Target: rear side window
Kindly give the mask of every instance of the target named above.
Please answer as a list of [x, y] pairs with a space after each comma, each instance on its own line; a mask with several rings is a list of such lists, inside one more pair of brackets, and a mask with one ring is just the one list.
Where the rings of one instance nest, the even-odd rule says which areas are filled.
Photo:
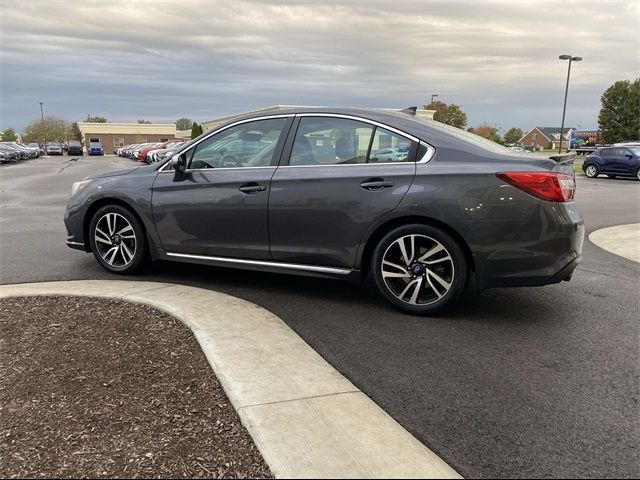
[[332, 165], [401, 162], [406, 161], [410, 158], [412, 149], [412, 142], [408, 139], [382, 128], [360, 121], [342, 118], [322, 117], [301, 117], [296, 134], [289, 162], [289, 166]]

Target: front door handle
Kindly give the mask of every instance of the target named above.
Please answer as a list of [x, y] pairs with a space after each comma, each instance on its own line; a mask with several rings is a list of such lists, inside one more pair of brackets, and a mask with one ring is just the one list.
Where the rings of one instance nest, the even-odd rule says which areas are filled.
[[266, 187], [257, 183], [253, 182], [242, 185], [239, 189], [242, 193], [253, 194], [266, 190]]
[[373, 178], [360, 183], [361, 188], [368, 190], [374, 190], [372, 191], [382, 190], [386, 188], [394, 187], [394, 183], [390, 181], [386, 181], [381, 178]]

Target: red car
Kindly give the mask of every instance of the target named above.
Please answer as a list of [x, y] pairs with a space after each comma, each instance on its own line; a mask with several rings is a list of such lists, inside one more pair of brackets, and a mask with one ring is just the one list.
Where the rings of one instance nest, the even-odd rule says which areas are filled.
[[163, 149], [167, 147], [176, 143], [180, 143], [186, 141], [186, 139], [171, 139], [163, 143], [153, 144], [146, 147], [141, 150], [138, 157], [138, 161], [142, 163], [147, 163], [146, 158], [149, 151], [157, 149]]

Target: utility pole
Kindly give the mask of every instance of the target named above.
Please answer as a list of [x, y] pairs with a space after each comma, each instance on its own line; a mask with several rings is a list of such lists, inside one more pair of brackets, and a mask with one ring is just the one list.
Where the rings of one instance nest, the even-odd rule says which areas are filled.
[[45, 126], [43, 111], [43, 102], [40, 102], [41, 113], [41, 117], [43, 132], [44, 139], [43, 140], [44, 145], [45, 155], [47, 154], [47, 138]]

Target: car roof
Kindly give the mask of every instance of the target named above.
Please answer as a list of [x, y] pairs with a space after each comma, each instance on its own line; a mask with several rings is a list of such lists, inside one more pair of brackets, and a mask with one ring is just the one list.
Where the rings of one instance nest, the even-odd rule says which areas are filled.
[[484, 154], [491, 153], [495, 155], [522, 157], [517, 153], [496, 143], [465, 131], [436, 121], [417, 117], [413, 115], [392, 110], [320, 107], [295, 107], [276, 111], [242, 114], [214, 128], [216, 129], [246, 119], [299, 114], [314, 114], [312, 113], [352, 116], [384, 124], [412, 135], [436, 148], [470, 151], [477, 151]]

